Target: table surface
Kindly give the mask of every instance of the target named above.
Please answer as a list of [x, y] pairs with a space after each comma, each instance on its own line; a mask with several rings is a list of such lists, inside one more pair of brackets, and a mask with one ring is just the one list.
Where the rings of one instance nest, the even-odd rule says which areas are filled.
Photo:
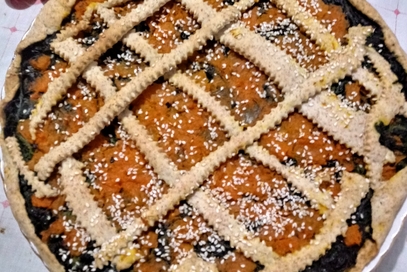
[[[4, 272], [25, 271], [47, 271], [41, 261], [31, 249], [28, 243], [22, 235], [9, 207], [9, 204], [3, 190], [2, 182], [0, 179], [0, 271]], [[4, 0], [0, 0], [0, 89], [4, 83], [4, 79], [6, 71], [12, 59], [14, 50], [31, 23], [42, 7], [42, 2], [38, 0], [29, 7], [23, 10], [18, 10], [10, 8]], [[407, 0], [368, 0], [380, 13], [398, 38], [404, 50], [407, 52]], [[405, 272], [407, 265], [407, 224], [404, 224], [389, 250], [375, 270], [376, 272], [386, 271]]]

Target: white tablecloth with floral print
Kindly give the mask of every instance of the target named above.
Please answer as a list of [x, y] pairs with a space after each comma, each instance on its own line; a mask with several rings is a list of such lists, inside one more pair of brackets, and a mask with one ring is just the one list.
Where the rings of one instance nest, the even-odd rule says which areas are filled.
[[[31, 249], [28, 243], [22, 235], [9, 207], [9, 204], [3, 190], [2, 182], [0, 179], [0, 272], [29, 271], [47, 271], [43, 264]], [[3, 87], [6, 71], [12, 59], [14, 50], [22, 37], [40, 10], [44, 1], [31, 1], [32, 4], [27, 8], [22, 10], [18, 10], [11, 8], [6, 4], [6, 0], [0, 0], [0, 87]], [[391, 29], [395, 32], [405, 51], [407, 51], [407, 0], [368, 0], [381, 14]], [[375, 271], [382, 272], [392, 271], [401, 272], [407, 271], [407, 224], [404, 224], [395, 240]]]

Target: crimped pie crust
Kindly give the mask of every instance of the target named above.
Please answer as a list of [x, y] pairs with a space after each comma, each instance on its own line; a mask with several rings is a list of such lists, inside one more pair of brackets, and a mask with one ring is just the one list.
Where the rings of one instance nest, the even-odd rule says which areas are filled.
[[[311, 73], [302, 68], [281, 50], [271, 45], [239, 23], [235, 23], [242, 12], [255, 3], [243, 0], [218, 12], [200, 1], [184, 0], [180, 2], [201, 22], [201, 28], [186, 41], [168, 54], [160, 54], [137, 34], [129, 33], [133, 26], [143, 21], [168, 1], [145, 1], [141, 7], [117, 21], [109, 8], [121, 2], [117, 0], [98, 6], [97, 11], [109, 26], [92, 48], [86, 50], [70, 38], [86, 26], [86, 22], [62, 31], [52, 43], [53, 50], [71, 64], [69, 70], [51, 83], [29, 124], [33, 138], [39, 124], [80, 74], [93, 87], [100, 92], [105, 102], [103, 108], [77, 133], [44, 156], [35, 167], [37, 176], [24, 165], [16, 139], [11, 137], [1, 141], [6, 164], [5, 183], [12, 210], [26, 237], [34, 244], [47, 267], [52, 271], [64, 271], [54, 256], [35, 234], [34, 229], [27, 215], [18, 184], [18, 171], [24, 175], [39, 197], [63, 193], [73, 211], [80, 210], [82, 203], [74, 199], [84, 199], [96, 216], [78, 215], [78, 219], [101, 248], [96, 256], [96, 264], [101, 266], [111, 259], [120, 268], [125, 268], [117, 255], [118, 250], [126, 248], [133, 238], [152, 225], [169, 210], [188, 196], [188, 203], [197, 209], [217, 232], [245, 255], [265, 266], [265, 271], [300, 271], [326, 252], [337, 236], [346, 233], [346, 222], [370, 187], [375, 190], [372, 200], [372, 223], [374, 244], [368, 240], [359, 252], [356, 266], [351, 271], [359, 271], [374, 257], [389, 231], [392, 222], [407, 194], [406, 168], [384, 183], [380, 180], [383, 164], [395, 160], [392, 152], [380, 145], [375, 125], [378, 120], [390, 120], [398, 114], [405, 114], [405, 103], [400, 84], [393, 84], [397, 79], [386, 60], [374, 50], [364, 46], [365, 40], [372, 30], [368, 27], [354, 27], [349, 29], [347, 46], [341, 47], [333, 36], [316, 20], [300, 9], [296, 1], [273, 1], [309, 33], [312, 39], [325, 51], [335, 50], [328, 63]], [[328, 214], [323, 227], [310, 244], [284, 257], [279, 256], [244, 229], [206, 190], [199, 187], [212, 171], [239, 149], [243, 149], [253, 158], [281, 174], [307, 197], [329, 209]], [[84, 183], [80, 162], [70, 157], [94, 138], [116, 115], [154, 170], [170, 187], [165, 197], [157, 201], [125, 230], [118, 234], [92, 198]], [[163, 74], [173, 84], [194, 98], [219, 121], [229, 134], [230, 139], [186, 172], [176, 170], [145, 129], [126, 107], [148, 86]], [[172, 69], [213, 36], [252, 62], [264, 72], [276, 80], [285, 96], [284, 101], [253, 126], [244, 131], [225, 108], [184, 74]], [[368, 180], [345, 171], [342, 180], [342, 195], [334, 206], [332, 197], [316, 190], [311, 183], [301, 182], [306, 178], [302, 173], [282, 164], [254, 141], [281, 122], [296, 108], [335, 139], [365, 157]], [[6, 79], [6, 98], [2, 102], [2, 106], [13, 98], [19, 85], [19, 71], [22, 49], [58, 30], [64, 17], [69, 13], [76, 1], [50, 0], [44, 7], [25, 39], [20, 43]], [[318, 106], [331, 99], [328, 94], [321, 92], [325, 87], [349, 74], [364, 85], [373, 94], [380, 98], [369, 113], [351, 113], [337, 105], [334, 111], [353, 118], [341, 118], [337, 124], [326, 118], [328, 109]], [[123, 37], [125, 44], [149, 62], [150, 66], [118, 92], [111, 86], [94, 60]], [[351, 4], [378, 23], [383, 29], [386, 46], [398, 57], [398, 61], [407, 69], [407, 59], [394, 36], [374, 9], [364, 1], [350, 0]], [[170, 269], [177, 271], [217, 271], [214, 267], [192, 253], [180, 264]], [[62, 192], [57, 192], [41, 181], [46, 179], [60, 162]], [[371, 59], [380, 77], [379, 83], [360, 65], [365, 55]], [[263, 58], [258, 52], [274, 57]], [[77, 186], [68, 186], [73, 180]]]

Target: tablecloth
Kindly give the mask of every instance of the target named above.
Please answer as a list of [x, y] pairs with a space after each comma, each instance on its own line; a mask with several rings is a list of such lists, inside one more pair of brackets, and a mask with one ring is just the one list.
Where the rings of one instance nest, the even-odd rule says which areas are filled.
[[[21, 233], [17, 224], [11, 212], [8, 202], [4, 193], [2, 181], [0, 179], [0, 272], [31, 271], [40, 272], [47, 271], [41, 261], [34, 253]], [[3, 86], [6, 71], [12, 59], [14, 50], [31, 23], [42, 7], [42, 2], [32, 0], [28, 8], [21, 10], [14, 9], [9, 7], [4, 0], [0, 0], [0, 87]], [[380, 13], [401, 42], [403, 48], [407, 53], [407, 0], [368, 0]], [[380, 272], [394, 271], [397, 272], [403, 272], [407, 271], [407, 224], [404, 224], [395, 240], [375, 271]]]

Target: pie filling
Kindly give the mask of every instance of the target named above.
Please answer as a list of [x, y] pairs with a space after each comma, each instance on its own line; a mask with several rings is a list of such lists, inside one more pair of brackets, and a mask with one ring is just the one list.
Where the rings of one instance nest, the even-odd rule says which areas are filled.
[[[19, 175], [20, 189], [25, 201], [25, 207], [37, 234], [67, 271], [167, 271], [192, 252], [221, 271], [262, 271], [265, 265], [248, 257], [219, 234], [191, 204], [189, 199], [183, 201], [140, 235], [126, 254], [119, 256], [120, 262], [131, 264], [121, 268], [110, 264], [101, 269], [93, 266], [97, 243], [77, 221], [77, 217], [67, 203], [64, 195], [41, 198], [36, 196], [23, 176]], [[256, 237], [280, 256], [291, 254], [310, 244], [325, 222], [324, 207], [310, 200], [292, 183], [263, 162], [253, 158], [244, 149], [221, 164], [203, 183], [199, 190], [207, 192], [227, 210], [231, 216], [244, 226], [249, 235]], [[29, 129], [30, 115], [50, 82], [70, 68], [70, 64], [50, 48], [56, 37], [56, 33], [22, 50], [20, 86], [15, 96], [4, 109], [6, 116], [5, 137], [16, 136], [24, 160], [31, 172], [42, 156], [66, 140], [84, 126], [106, 102], [103, 96], [83, 78], [79, 78], [47, 116], [32, 141]], [[84, 178], [97, 205], [106, 215], [108, 221], [119, 231], [128, 229], [135, 218], [142, 218], [142, 214], [170, 191], [170, 186], [160, 177], [126, 131], [122, 121], [117, 118], [73, 157], [82, 162]], [[182, 173], [186, 173], [229, 140], [233, 136], [217, 118], [187, 93], [166, 78], [160, 77], [127, 107], [168, 158], [171, 165]], [[247, 131], [279, 105], [287, 96], [276, 82], [269, 78], [247, 58], [216, 40], [212, 40], [179, 65], [179, 70], [229, 111], [240, 130]], [[317, 184], [317, 193], [326, 194], [337, 200], [341, 194], [343, 172], [355, 173], [362, 176], [366, 174], [364, 158], [331, 137], [303, 114], [297, 110], [283, 119], [281, 123], [260, 138], [257, 144], [286, 168], [298, 170], [300, 175]], [[329, 61], [330, 56], [302, 32], [300, 27], [268, 1], [260, 1], [242, 15], [242, 21], [253, 31], [277, 45], [308, 71], [314, 71]], [[340, 235], [323, 256], [306, 267], [304, 271], [345, 271], [355, 265], [358, 253], [368, 239], [372, 241], [372, 209], [370, 200], [375, 192], [371, 188], [356, 210], [346, 222], [349, 226], [345, 236]], [[319, 2], [321, 9], [314, 8], [311, 1], [300, 1], [301, 5], [311, 7], [312, 12], [334, 35], [344, 46], [347, 29], [358, 24], [375, 26], [375, 30], [367, 40], [390, 64], [407, 98], [407, 76], [401, 65], [383, 43], [383, 34], [380, 27], [344, 0]], [[169, 2], [151, 17], [133, 29], [159, 53], [168, 53], [187, 40], [201, 28], [201, 24], [179, 2]], [[119, 41], [101, 57], [97, 63], [104, 75], [112, 80], [112, 87], [119, 90], [153, 64]], [[380, 143], [395, 153], [397, 161], [384, 165], [383, 179], [388, 180], [407, 165], [407, 130], [405, 117], [397, 116], [388, 125], [378, 122], [375, 127], [380, 134]], [[369, 112], [377, 99], [356, 80], [347, 77], [331, 86], [327, 93], [339, 98], [341, 105], [357, 111]], [[89, 28], [78, 32], [74, 39], [84, 47], [91, 47], [103, 34], [108, 25], [94, 12]], [[65, 19], [63, 29], [85, 15], [85, 7], [93, 1], [77, 1], [72, 13]], [[117, 20], [139, 5], [141, 0], [113, 8]], [[57, 188], [61, 187], [61, 175], [57, 168], [62, 167], [59, 163], [46, 183]], [[207, 0], [208, 4], [219, 10], [238, 1], [215, 1]], [[362, 66], [375, 73], [369, 59], [365, 58]]]

